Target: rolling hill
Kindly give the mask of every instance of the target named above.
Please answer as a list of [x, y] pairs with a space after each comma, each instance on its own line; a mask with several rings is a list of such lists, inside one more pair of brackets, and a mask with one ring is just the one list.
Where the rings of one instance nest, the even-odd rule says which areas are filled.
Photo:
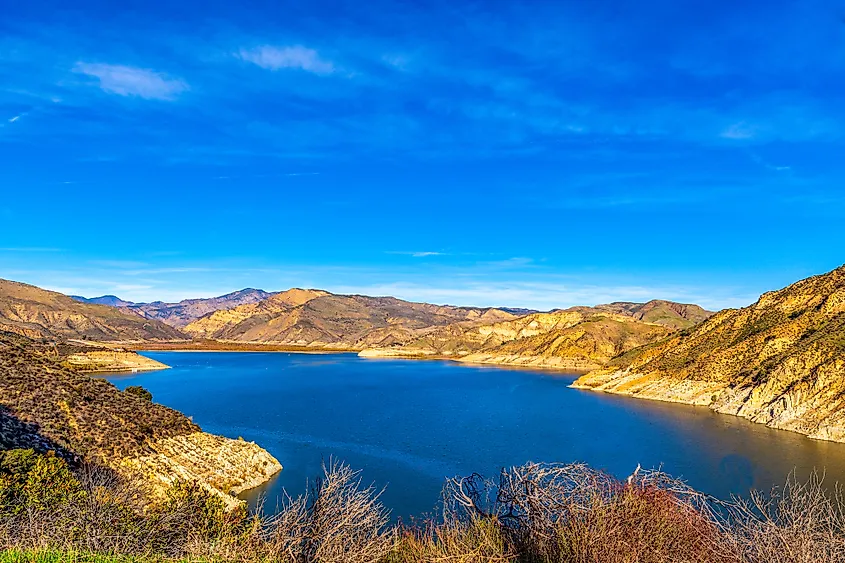
[[303, 346], [343, 348], [355, 350], [373, 346], [387, 346], [410, 341], [433, 327], [445, 326], [454, 323], [480, 324], [515, 318], [512, 314], [496, 309], [444, 306], [409, 302], [390, 297], [371, 297], [356, 295], [336, 295], [317, 290], [293, 289], [272, 296], [264, 301], [214, 313], [186, 326], [183, 331], [195, 337], [244, 342], [260, 342]]
[[683, 329], [696, 325], [713, 315], [714, 313], [694, 304], [685, 304], [662, 300], [652, 300], [646, 303], [614, 302], [609, 304], [597, 305], [595, 309], [632, 317], [645, 322], [663, 325], [672, 329]]
[[514, 319], [476, 326], [454, 324], [432, 330], [405, 345], [364, 350], [361, 355], [365, 357], [411, 357], [428, 356], [445, 357], [466, 362], [535, 366], [585, 371], [602, 366], [612, 358], [629, 350], [664, 338], [672, 332], [671, 328], [660, 324], [643, 322], [631, 316], [606, 312], [600, 308], [577, 307], [572, 309], [532, 314]]
[[105, 295], [93, 298], [86, 298], [82, 296], [74, 295], [68, 295], [76, 301], [84, 303], [105, 305], [118, 308], [123, 307], [128, 307], [134, 305], [133, 303], [119, 298], [119, 297], [112, 295]]
[[31, 285], [0, 279], [0, 329], [34, 338], [88, 338], [99, 341], [176, 340], [187, 338], [179, 330], [154, 319], [147, 319], [106, 305], [82, 303], [62, 294], [42, 289]]

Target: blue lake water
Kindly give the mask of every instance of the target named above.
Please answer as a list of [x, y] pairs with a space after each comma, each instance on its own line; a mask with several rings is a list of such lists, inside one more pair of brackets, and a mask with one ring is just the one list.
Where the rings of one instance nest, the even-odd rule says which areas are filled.
[[304, 491], [307, 479], [319, 475], [322, 460], [334, 456], [363, 471], [364, 481], [386, 489], [382, 498], [398, 517], [420, 516], [434, 510], [445, 477], [476, 472], [492, 476], [502, 467], [533, 461], [585, 462], [624, 478], [638, 465], [656, 467], [686, 479], [695, 488], [722, 497], [781, 484], [793, 468], [803, 477], [814, 469], [826, 470], [828, 482], [845, 481], [845, 444], [815, 441], [798, 434], [770, 429], [732, 416], [716, 414], [706, 408], [647, 401], [567, 388], [575, 376], [551, 372], [469, 366], [442, 361], [368, 360], [349, 354], [228, 353], [220, 352], [144, 352], [146, 356], [168, 364], [174, 369], [110, 377], [119, 388], [139, 384], [151, 391], [155, 401], [186, 413], [207, 432], [255, 441], [279, 459], [285, 469], [270, 483], [244, 495], [251, 501], [264, 494], [270, 509], [283, 489], [294, 495]]

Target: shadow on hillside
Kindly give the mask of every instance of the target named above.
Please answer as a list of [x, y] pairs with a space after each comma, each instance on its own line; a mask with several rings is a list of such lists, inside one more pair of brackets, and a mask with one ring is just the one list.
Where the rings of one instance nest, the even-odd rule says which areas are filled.
[[32, 449], [38, 452], [54, 451], [59, 456], [69, 462], [74, 463], [78, 462], [77, 456], [40, 433], [40, 427], [36, 424], [22, 421], [13, 414], [8, 407], [0, 404], [0, 450], [13, 449]]

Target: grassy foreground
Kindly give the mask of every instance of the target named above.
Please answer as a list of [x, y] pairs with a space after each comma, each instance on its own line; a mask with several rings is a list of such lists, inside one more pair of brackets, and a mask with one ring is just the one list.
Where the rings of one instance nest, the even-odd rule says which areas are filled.
[[108, 555], [48, 550], [26, 550], [11, 549], [0, 552], [0, 563], [147, 563], [155, 559], [118, 555]]
[[0, 451], [0, 563], [129, 563], [166, 562], [401, 563], [446, 562], [476, 563], [845, 563], [845, 505], [838, 496], [828, 496], [817, 477], [803, 484], [792, 480], [774, 494], [725, 503], [716, 501], [659, 472], [639, 471], [622, 481], [580, 464], [528, 464], [503, 470], [495, 481], [475, 475], [450, 479], [444, 485], [440, 518], [413, 525], [393, 525], [374, 488], [363, 486], [358, 473], [341, 463], [329, 463], [304, 496], [284, 499], [280, 513], [270, 516], [226, 509], [221, 500], [193, 483], [176, 482], [164, 499], [150, 501], [141, 482], [129, 482], [102, 468], [87, 466], [72, 469], [60, 458], [27, 450]]

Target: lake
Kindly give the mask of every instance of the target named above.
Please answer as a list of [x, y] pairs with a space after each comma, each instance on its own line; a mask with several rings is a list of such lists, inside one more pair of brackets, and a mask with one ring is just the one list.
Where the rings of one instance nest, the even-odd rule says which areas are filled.
[[187, 414], [207, 432], [254, 441], [276, 456], [285, 468], [273, 481], [244, 495], [251, 502], [266, 494], [266, 507], [273, 508], [282, 489], [297, 495], [305, 489], [306, 480], [319, 474], [322, 461], [334, 457], [362, 470], [365, 483], [387, 488], [382, 498], [395, 516], [408, 517], [433, 512], [445, 477], [476, 472], [495, 477], [501, 467], [532, 461], [585, 462], [624, 478], [638, 465], [661, 468], [688, 481], [695, 488], [720, 497], [781, 484], [792, 469], [806, 477], [814, 468], [827, 471], [827, 482], [845, 481], [845, 444], [816, 441], [794, 433], [772, 429], [700, 407], [655, 402], [567, 388], [576, 376], [553, 372], [463, 365], [445, 361], [362, 359], [353, 354], [303, 354], [248, 352], [143, 352], [147, 356], [170, 365], [174, 369], [108, 377], [116, 386], [141, 385], [151, 391], [155, 401]]

